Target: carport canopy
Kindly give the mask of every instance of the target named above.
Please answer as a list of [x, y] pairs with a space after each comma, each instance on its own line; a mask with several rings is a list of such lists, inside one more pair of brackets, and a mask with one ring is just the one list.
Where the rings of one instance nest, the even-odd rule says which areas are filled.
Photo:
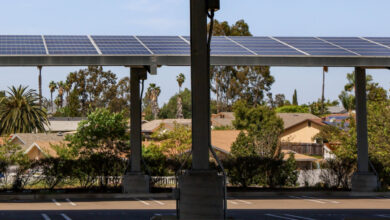
[[[0, 66], [85, 66], [90, 65], [113, 66], [149, 66], [155, 71], [158, 66], [190, 66], [190, 37], [186, 36], [133, 36], [57, 35], [0, 35]], [[390, 37], [259, 37], [219, 36], [213, 38], [211, 48], [211, 65], [241, 66], [248, 65], [291, 66], [313, 67], [318, 66], [343, 67], [390, 67]]]

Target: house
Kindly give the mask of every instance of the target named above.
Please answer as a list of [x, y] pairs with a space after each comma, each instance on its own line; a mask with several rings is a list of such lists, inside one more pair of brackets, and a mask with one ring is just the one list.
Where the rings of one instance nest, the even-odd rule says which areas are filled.
[[219, 112], [221, 113], [213, 114], [212, 114], [211, 118], [211, 122], [212, 128], [220, 127], [224, 127], [233, 128], [233, 123], [232, 123], [235, 118], [234, 113], [232, 112]]
[[[212, 130], [211, 133], [211, 143], [214, 149], [219, 157], [225, 157], [229, 155], [231, 151], [231, 147], [234, 142], [239, 134], [241, 132], [238, 130]], [[284, 153], [284, 158], [282, 159], [287, 160], [289, 157], [290, 153], [293, 153], [297, 164], [298, 169], [312, 169], [313, 167], [313, 163], [318, 163], [319, 159], [309, 156], [295, 152], [291, 150], [282, 150], [282, 153]]]
[[45, 130], [46, 132], [55, 133], [61, 132], [64, 133], [70, 132], [74, 132], [77, 130], [78, 126], [81, 121], [86, 119], [87, 118], [79, 117], [53, 117], [48, 119], [49, 123], [49, 124], [47, 127], [45, 124]]
[[321, 127], [325, 125], [322, 121], [322, 119], [316, 116], [309, 113], [279, 113], [276, 115], [283, 120], [284, 124], [284, 131], [281, 136], [281, 142], [306, 143], [315, 143], [315, 140], [313, 140], [313, 137], [320, 132]]
[[165, 130], [171, 130], [174, 128], [175, 124], [191, 127], [191, 119], [157, 119], [159, 120], [155, 120], [147, 122], [142, 124], [142, 132], [147, 138], [154, 132], [161, 128]]
[[331, 114], [343, 114], [348, 112], [344, 107], [340, 106], [329, 106], [327, 107], [326, 108], [327, 112], [329, 112]]
[[66, 142], [64, 140], [65, 137], [60, 133], [58, 134], [49, 133], [17, 133], [10, 136], [10, 142], [20, 146], [22, 151], [27, 154], [30, 159], [40, 159], [49, 156], [55, 156], [57, 155], [55, 151], [52, 147], [52, 145], [60, 145]]

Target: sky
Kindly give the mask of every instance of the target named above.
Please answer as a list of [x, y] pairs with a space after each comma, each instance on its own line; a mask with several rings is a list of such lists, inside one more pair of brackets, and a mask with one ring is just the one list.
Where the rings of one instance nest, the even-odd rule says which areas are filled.
[[[18, 0], [10, 1], [0, 0], [2, 5], [0, 9], [0, 34], [70, 34], [83, 35], [87, 34], [106, 35], [189, 35], [190, 30], [189, 11], [189, 0], [39, 0]], [[248, 23], [252, 34], [256, 36], [377, 36], [390, 37], [390, 29], [388, 23], [390, 19], [390, 0], [294, 0], [221, 0], [221, 10], [216, 13], [215, 18], [221, 21], [228, 21], [231, 25], [242, 18]], [[314, 101], [321, 97], [322, 73], [322, 68], [271, 67], [271, 73], [275, 78], [275, 82], [272, 86], [272, 94], [284, 93], [287, 99], [291, 99], [294, 89], [298, 91], [298, 102], [302, 104]], [[184, 73], [187, 79], [183, 86], [190, 88], [190, 67], [161, 67], [156, 76], [149, 76], [145, 84], [154, 83], [160, 86], [162, 91], [159, 100], [160, 106], [178, 91], [176, 76], [180, 73]], [[0, 67], [0, 90], [4, 90], [13, 85], [27, 85], [31, 88], [37, 89], [38, 72], [36, 67]], [[326, 78], [325, 98], [333, 100], [337, 99], [346, 82], [346, 73], [352, 72], [353, 68], [329, 68]], [[50, 81], [64, 81], [69, 72], [76, 71], [82, 67], [44, 67], [42, 71], [43, 95], [50, 98], [48, 86]], [[390, 70], [367, 70], [368, 74], [372, 75], [375, 81], [388, 90], [390, 89]], [[124, 67], [105, 67], [106, 70], [110, 69], [121, 78], [129, 75], [129, 69]]]

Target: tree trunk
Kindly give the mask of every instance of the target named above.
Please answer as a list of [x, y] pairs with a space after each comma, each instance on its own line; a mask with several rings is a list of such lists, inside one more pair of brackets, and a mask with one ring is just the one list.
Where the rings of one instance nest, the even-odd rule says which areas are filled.
[[38, 87], [39, 91], [39, 105], [41, 109], [42, 107], [42, 83], [41, 74], [42, 66], [38, 66], [39, 74], [38, 79], [39, 89]]

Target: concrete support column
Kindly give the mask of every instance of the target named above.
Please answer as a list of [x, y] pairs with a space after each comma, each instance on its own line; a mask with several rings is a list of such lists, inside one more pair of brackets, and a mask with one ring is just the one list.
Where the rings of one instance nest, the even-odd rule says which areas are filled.
[[149, 192], [149, 184], [150, 176], [145, 175], [141, 172], [142, 150], [142, 136], [141, 132], [142, 120], [142, 114], [140, 92], [140, 82], [141, 78], [146, 78], [147, 70], [144, 68], [131, 68], [130, 79], [130, 90], [131, 98], [130, 106], [131, 104], [130, 115], [130, 147], [131, 153], [130, 162], [130, 172], [126, 173], [123, 179], [123, 191], [126, 193], [145, 193]]
[[366, 72], [364, 68], [356, 67], [355, 70], [355, 86], [356, 108], [356, 120], [357, 136], [358, 166], [358, 170], [352, 178], [352, 190], [357, 191], [374, 191], [377, 187], [377, 177], [373, 173], [369, 171], [368, 143], [367, 124], [367, 119], [366, 96]]
[[210, 81], [207, 42], [207, 11], [206, 0], [190, 0], [191, 36], [191, 79], [192, 101], [192, 169], [179, 177], [179, 198], [178, 207], [179, 219], [191, 220], [206, 219], [224, 219], [223, 181], [223, 177], [219, 176], [217, 172], [209, 169], [210, 124]]

